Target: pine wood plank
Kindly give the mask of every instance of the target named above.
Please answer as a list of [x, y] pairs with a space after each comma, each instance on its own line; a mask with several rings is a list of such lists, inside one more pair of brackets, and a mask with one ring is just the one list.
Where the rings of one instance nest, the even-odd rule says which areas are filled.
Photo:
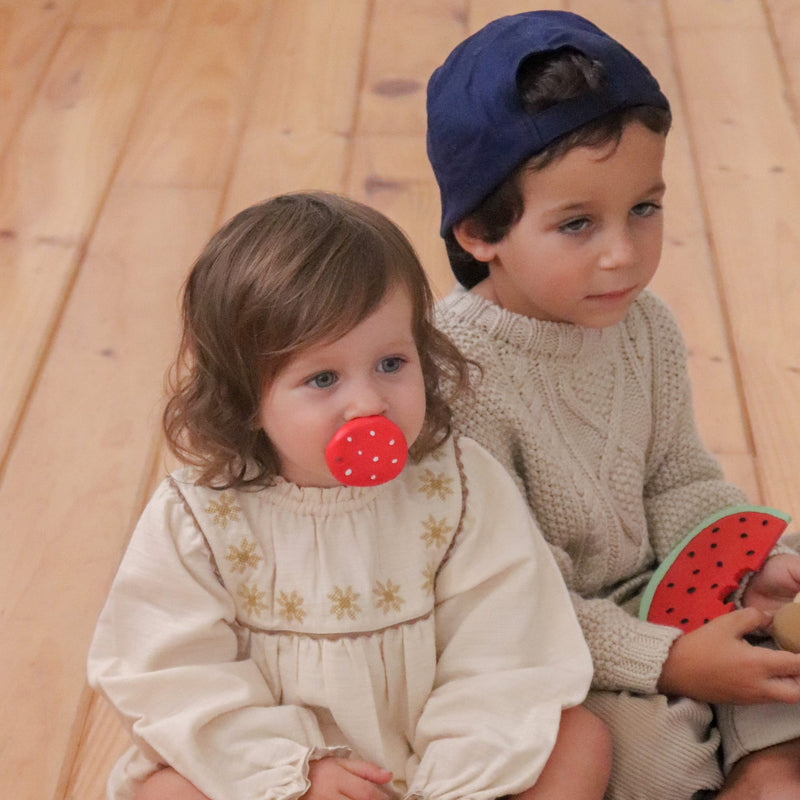
[[176, 292], [200, 243], [212, 227], [218, 204], [217, 192], [123, 188], [112, 192], [15, 443], [0, 491], [0, 518], [8, 534], [0, 538], [0, 657], [0, 686], [15, 687], [12, 702], [7, 699], [0, 710], [0, 785], [14, 788], [18, 797], [53, 797], [69, 773], [85, 710], [85, 655], [94, 624], [131, 527], [140, 510], [153, 459], [162, 376], [176, 344]]
[[446, 294], [454, 282], [439, 233], [440, 206], [438, 191], [426, 154], [425, 143], [426, 116], [425, 99], [427, 82], [433, 69], [441, 63], [452, 48], [466, 36], [467, 2], [432, 3], [420, 1], [400, 4], [383, 1], [374, 4], [372, 22], [361, 91], [352, 165], [347, 178], [347, 191], [355, 197], [376, 207], [400, 225], [412, 240], [438, 296]]
[[227, 171], [237, 145], [243, 112], [251, 92], [252, 72], [262, 30], [263, 4], [257, 0], [231, 0], [224, 4], [224, 13], [214, 14], [215, 7], [223, 5], [207, 0], [202, 3], [175, 0], [176, 6], [162, 54], [154, 75], [152, 88], [139, 115], [119, 173], [119, 180], [128, 183], [200, 187], [222, 185], [227, 178]]
[[357, 136], [352, 167], [348, 180], [347, 192], [352, 196], [377, 208], [398, 224], [407, 233], [415, 248], [438, 297], [448, 293], [454, 282], [442, 241], [438, 233], [441, 206], [438, 191], [427, 159], [424, 135], [393, 136], [381, 135]]
[[800, 120], [800, 4], [795, 0], [766, 0], [765, 6], [770, 24], [771, 32], [777, 46], [778, 55], [788, 83], [788, 94], [796, 126]]
[[251, 91], [251, 104], [222, 216], [228, 217], [246, 206], [278, 193], [314, 189], [342, 191], [350, 152], [350, 136], [356, 113], [357, 90], [361, 76], [361, 54], [366, 33], [368, 4], [363, 0], [300, 0], [292, 3], [276, 3], [269, 6], [261, 57], [256, 70], [258, 79]]
[[12, 238], [0, 238], [0, 475], [16, 424], [23, 410], [25, 401], [61, 306], [68, 290], [79, 256], [78, 249], [45, 242], [22, 243]]
[[92, 696], [86, 724], [79, 741], [78, 750], [80, 757], [75, 763], [67, 781], [64, 796], [65, 800], [103, 800], [110, 768], [130, 744], [130, 737], [111, 707], [103, 698], [96, 694]]
[[359, 129], [362, 134], [424, 134], [426, 129], [425, 92], [429, 76], [447, 54], [465, 35], [465, 8], [463, 2], [414, 0], [398, 3], [387, 0], [375, 0], [360, 110]]
[[800, 508], [796, 477], [800, 468], [800, 285], [797, 279], [800, 250], [795, 221], [800, 210], [800, 140], [784, 95], [785, 88], [761, 4], [744, 0], [734, 5], [714, 0], [699, 5], [688, 0], [668, 0], [687, 107], [727, 311], [740, 366], [747, 412], [751, 421], [759, 476], [765, 501], [797, 516]]
[[259, 130], [289, 134], [320, 131], [348, 135], [352, 129], [361, 74], [364, 44], [367, 33], [369, 3], [364, 0], [295, 0], [291, 3], [277, 2], [269, 6], [265, 27], [266, 39], [257, 72], [257, 83], [250, 89], [252, 100], [248, 126]]
[[157, 40], [153, 32], [142, 30], [70, 29], [55, 54], [34, 104], [0, 164], [0, 229], [15, 231], [23, 239], [43, 238], [73, 245], [83, 241], [94, 223], [102, 197], [108, 186], [156, 53]]
[[73, 25], [109, 26], [130, 28], [135, 27], [163, 28], [168, 21], [174, 0], [127, 0], [123, 2], [116, 0], [79, 0], [73, 18]]
[[[0, 464], [4, 460], [5, 452], [65, 296], [88, 235], [111, 177], [126, 133], [149, 72], [149, 64], [157, 43], [151, 35], [117, 33], [80, 33], [69, 30], [54, 57], [42, 85], [0, 163], [0, 228], [5, 259], [0, 270], [0, 285], [5, 290], [0, 355]], [[122, 71], [116, 61], [119, 56], [127, 59], [127, 69]]]
[[1, 1], [0, 6], [0, 153], [1, 155], [26, 110], [66, 27], [70, 7], [74, 1], [51, 3], [47, 6], [31, 7], [30, 3]]

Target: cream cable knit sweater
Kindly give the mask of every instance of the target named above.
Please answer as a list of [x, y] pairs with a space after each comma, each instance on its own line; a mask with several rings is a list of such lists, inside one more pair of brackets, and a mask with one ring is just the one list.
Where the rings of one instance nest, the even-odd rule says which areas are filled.
[[568, 585], [595, 664], [594, 689], [655, 693], [660, 670], [678, 630], [641, 621], [620, 606], [642, 589], [657, 562], [701, 519], [724, 506], [746, 502], [740, 490], [725, 482], [719, 465], [703, 446], [695, 428], [683, 339], [669, 310], [652, 293], [642, 293], [623, 322], [607, 329], [590, 329], [568, 324], [544, 322], [511, 313], [458, 286], [437, 307], [439, 327], [451, 336], [466, 355], [479, 363], [484, 371], [474, 401], [464, 398], [455, 407], [455, 428], [485, 445], [516, 479], [550, 544]]

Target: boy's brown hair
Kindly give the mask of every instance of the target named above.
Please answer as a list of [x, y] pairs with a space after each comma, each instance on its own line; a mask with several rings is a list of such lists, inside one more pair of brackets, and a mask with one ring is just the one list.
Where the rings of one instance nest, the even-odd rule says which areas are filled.
[[270, 485], [280, 467], [274, 448], [257, 421], [262, 392], [296, 354], [308, 347], [341, 337], [376, 310], [390, 289], [401, 286], [408, 290], [413, 310], [412, 327], [423, 370], [427, 408], [424, 426], [410, 453], [417, 459], [439, 446], [450, 434], [450, 410], [443, 386], [456, 393], [468, 387], [468, 364], [448, 338], [433, 326], [433, 297], [423, 269], [410, 242], [396, 225], [372, 208], [335, 194], [318, 192], [282, 195], [244, 210], [231, 219], [212, 237], [192, 268], [184, 289], [182, 307], [183, 329], [179, 352], [169, 378], [170, 395], [162, 418], [167, 441], [174, 454], [197, 469], [196, 483], [220, 488]]

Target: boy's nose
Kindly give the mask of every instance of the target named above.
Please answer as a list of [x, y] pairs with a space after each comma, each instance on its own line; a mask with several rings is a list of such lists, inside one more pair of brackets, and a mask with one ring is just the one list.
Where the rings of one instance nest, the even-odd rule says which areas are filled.
[[633, 240], [629, 233], [623, 231], [618, 231], [608, 236], [605, 246], [599, 262], [600, 267], [604, 269], [615, 269], [635, 263], [636, 253]]

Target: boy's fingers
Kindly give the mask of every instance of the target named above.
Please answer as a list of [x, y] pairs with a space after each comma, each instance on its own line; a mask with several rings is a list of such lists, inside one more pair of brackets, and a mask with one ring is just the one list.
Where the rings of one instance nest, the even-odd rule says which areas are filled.
[[731, 631], [736, 637], [740, 638], [758, 629], [767, 627], [772, 619], [772, 615], [763, 612], [754, 607], [748, 607], [733, 611], [720, 618], [726, 624], [730, 627]]

